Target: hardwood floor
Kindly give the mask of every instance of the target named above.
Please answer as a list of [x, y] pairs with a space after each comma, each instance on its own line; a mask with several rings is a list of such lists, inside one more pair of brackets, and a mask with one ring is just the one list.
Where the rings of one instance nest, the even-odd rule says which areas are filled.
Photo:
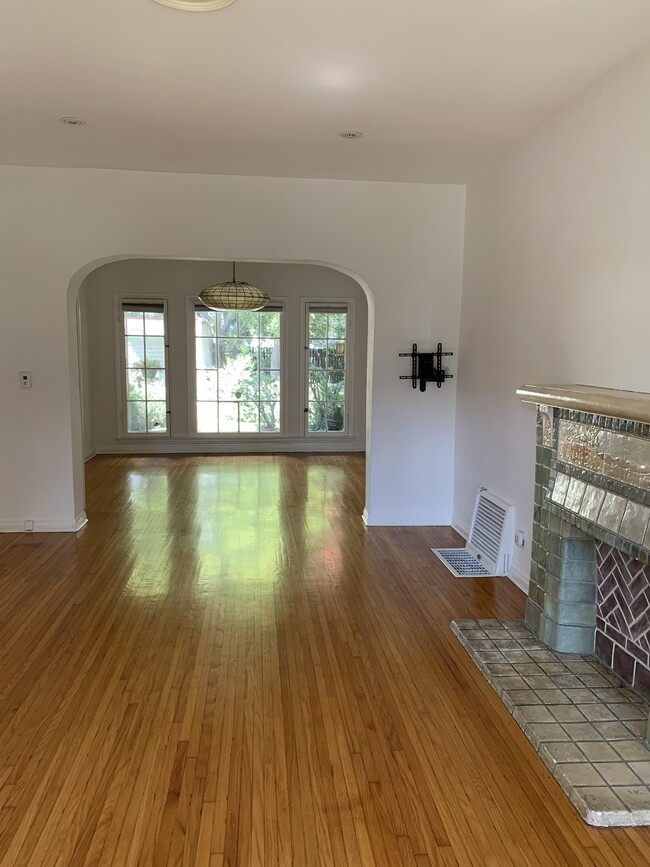
[[451, 618], [521, 616], [524, 598], [509, 581], [453, 579], [428, 549], [460, 540], [450, 529], [364, 528], [360, 519], [363, 503], [363, 462], [360, 456], [305, 456], [255, 457], [94, 458], [87, 467], [89, 525], [78, 535], [4, 535], [0, 541], [0, 867], [147, 867], [152, 864], [191, 867], [403, 867], [594, 865], [625, 867], [650, 863], [650, 829], [594, 830], [582, 822], [449, 629]]

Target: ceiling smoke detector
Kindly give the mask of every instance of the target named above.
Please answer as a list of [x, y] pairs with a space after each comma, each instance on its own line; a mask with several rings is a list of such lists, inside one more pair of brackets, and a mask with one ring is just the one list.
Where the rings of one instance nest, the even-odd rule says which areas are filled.
[[342, 138], [347, 139], [357, 139], [362, 137], [362, 133], [358, 131], [349, 130], [347, 131], [343, 131], [339, 134]]
[[62, 124], [79, 127], [85, 125], [85, 121], [79, 118], [70, 116], [66, 116], [59, 119]]
[[183, 11], [200, 12], [217, 10], [225, 7], [231, 4], [234, 0], [153, 0], [161, 5]]

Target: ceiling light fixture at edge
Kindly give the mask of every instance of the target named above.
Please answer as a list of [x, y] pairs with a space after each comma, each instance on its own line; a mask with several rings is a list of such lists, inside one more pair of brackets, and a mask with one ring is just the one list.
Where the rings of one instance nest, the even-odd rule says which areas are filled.
[[199, 299], [206, 307], [219, 311], [256, 311], [265, 306], [270, 300], [266, 292], [244, 281], [236, 281], [235, 265], [233, 261], [233, 275], [232, 280], [207, 287], [200, 292]]
[[201, 12], [217, 10], [225, 7], [231, 4], [235, 0], [154, 0], [156, 3], [182, 11]]
[[75, 127], [79, 127], [85, 125], [85, 121], [79, 118], [70, 116], [64, 116], [58, 120], [63, 124]]
[[362, 137], [363, 135], [360, 131], [348, 130], [347, 131], [343, 131], [339, 133], [340, 137], [350, 140], [351, 139], [357, 139]]

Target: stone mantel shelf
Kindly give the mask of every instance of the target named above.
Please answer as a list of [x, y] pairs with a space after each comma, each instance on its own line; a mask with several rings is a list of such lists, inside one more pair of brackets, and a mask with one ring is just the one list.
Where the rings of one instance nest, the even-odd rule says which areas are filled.
[[522, 385], [516, 392], [522, 401], [574, 410], [647, 424], [650, 424], [650, 394], [639, 392], [611, 389], [579, 384], [569, 384], [567, 385]]

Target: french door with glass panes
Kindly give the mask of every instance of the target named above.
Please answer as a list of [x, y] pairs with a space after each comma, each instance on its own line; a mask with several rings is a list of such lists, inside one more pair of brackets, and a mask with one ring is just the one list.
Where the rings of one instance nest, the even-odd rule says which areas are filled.
[[169, 407], [168, 402], [166, 316], [165, 305], [162, 301], [142, 302], [122, 300], [121, 305], [121, 357], [123, 409], [123, 432], [128, 435], [135, 434], [156, 435], [169, 434]]
[[349, 342], [349, 305], [326, 304], [308, 304], [306, 310], [306, 332], [307, 336], [306, 355], [306, 424], [305, 429], [307, 434], [344, 434], [349, 432], [348, 401]]

